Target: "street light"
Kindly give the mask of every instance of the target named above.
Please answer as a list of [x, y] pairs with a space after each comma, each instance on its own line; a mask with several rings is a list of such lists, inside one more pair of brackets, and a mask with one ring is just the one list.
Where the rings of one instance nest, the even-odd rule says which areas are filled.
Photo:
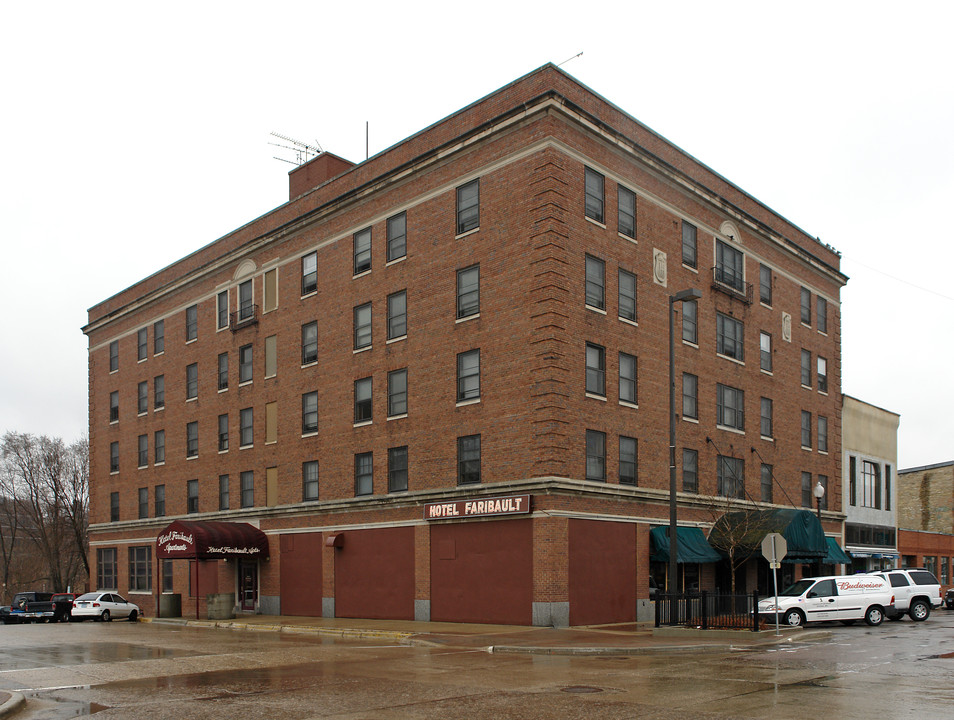
[[817, 516], [820, 523], [821, 519], [821, 507], [820, 509], [821, 502], [826, 492], [825, 488], [819, 480], [816, 485], [813, 489], [813, 495], [816, 500]]
[[690, 288], [669, 296], [669, 394], [670, 416], [669, 460], [670, 466], [670, 512], [669, 535], [670, 544], [669, 559], [669, 579], [670, 593], [674, 596], [676, 580], [678, 576], [677, 553], [678, 549], [677, 540], [677, 494], [675, 444], [676, 410], [675, 405], [674, 344], [674, 328], [675, 304], [700, 299], [702, 295], [701, 290], [694, 288]]

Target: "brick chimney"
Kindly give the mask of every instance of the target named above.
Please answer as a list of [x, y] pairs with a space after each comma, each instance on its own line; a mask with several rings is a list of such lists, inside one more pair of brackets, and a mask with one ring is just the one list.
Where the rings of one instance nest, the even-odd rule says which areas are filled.
[[336, 176], [352, 168], [356, 164], [327, 152], [323, 152], [308, 162], [301, 165], [289, 172], [289, 200], [296, 198], [326, 182]]

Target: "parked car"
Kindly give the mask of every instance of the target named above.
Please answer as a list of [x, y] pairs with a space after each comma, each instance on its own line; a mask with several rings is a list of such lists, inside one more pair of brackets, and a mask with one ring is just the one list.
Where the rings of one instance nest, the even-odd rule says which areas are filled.
[[932, 609], [939, 608], [943, 602], [937, 578], [928, 570], [919, 568], [885, 570], [873, 574], [877, 576], [887, 578], [895, 594], [895, 611], [887, 616], [892, 620], [900, 620], [906, 612], [913, 621], [924, 621], [929, 617]]
[[80, 596], [73, 601], [72, 612], [73, 619], [81, 621], [91, 617], [95, 620], [110, 621], [115, 617], [126, 618], [131, 621], [136, 621], [141, 613], [139, 606], [129, 602], [115, 592], [92, 592]]
[[15, 624], [19, 623], [30, 622], [31, 620], [26, 614], [26, 607], [28, 603], [39, 602], [47, 602], [51, 600], [53, 593], [47, 592], [26, 591], [18, 593], [14, 596], [10, 606], [4, 606], [0, 607], [0, 620], [5, 624]]
[[71, 618], [72, 603], [77, 594], [73, 593], [55, 593], [47, 600], [36, 600], [26, 602], [22, 609], [22, 619], [26, 622], [68, 622]]
[[894, 613], [894, 593], [886, 578], [873, 575], [853, 575], [807, 578], [797, 581], [779, 594], [759, 602], [758, 614], [768, 622], [774, 623], [777, 614], [781, 623], [795, 628], [809, 622], [837, 620], [849, 625], [862, 618], [870, 626], [880, 625], [886, 616]]

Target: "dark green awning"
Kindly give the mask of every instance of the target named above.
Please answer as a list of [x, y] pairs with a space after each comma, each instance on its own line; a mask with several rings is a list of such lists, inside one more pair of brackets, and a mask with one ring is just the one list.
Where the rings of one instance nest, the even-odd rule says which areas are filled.
[[831, 537], [826, 537], [828, 548], [828, 553], [824, 561], [827, 564], [851, 564], [852, 558], [840, 547], [835, 539]]
[[724, 514], [715, 524], [709, 536], [709, 544], [721, 552], [728, 554], [728, 548], [734, 548], [736, 553], [743, 552], [756, 555], [761, 555], [761, 542], [768, 533], [780, 533], [787, 541], [787, 553], [782, 562], [789, 563], [808, 563], [823, 562], [828, 554], [829, 549], [823, 529], [816, 515], [808, 510], [781, 508], [772, 510], [758, 509], [736, 511]]
[[[677, 542], [678, 546], [677, 563], [706, 563], [719, 561], [721, 557], [708, 543], [702, 529], [695, 527], [677, 527]], [[651, 529], [651, 539], [654, 550], [650, 559], [657, 562], [669, 562], [670, 556], [670, 550], [669, 527], [655, 527]]]

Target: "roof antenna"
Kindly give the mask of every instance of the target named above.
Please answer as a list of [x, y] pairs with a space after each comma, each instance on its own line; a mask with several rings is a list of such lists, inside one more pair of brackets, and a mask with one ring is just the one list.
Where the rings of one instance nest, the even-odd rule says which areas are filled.
[[575, 55], [569, 58], [558, 64], [557, 63], [557, 67], [560, 67], [570, 61], [579, 57], [583, 54], [583, 50]]
[[289, 160], [285, 158], [274, 156], [273, 157], [278, 160], [299, 166], [303, 165], [324, 151], [316, 140], [311, 144], [288, 137], [275, 132], [269, 134], [292, 145], [271, 142], [268, 144], [295, 152], [296, 156], [296, 160]]

